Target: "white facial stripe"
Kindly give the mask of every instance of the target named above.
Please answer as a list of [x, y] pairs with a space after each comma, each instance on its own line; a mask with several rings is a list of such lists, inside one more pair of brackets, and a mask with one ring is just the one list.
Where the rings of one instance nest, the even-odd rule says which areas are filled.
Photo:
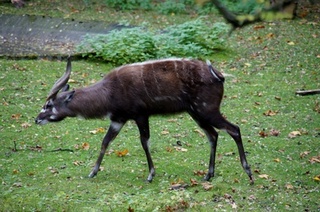
[[118, 131], [120, 131], [123, 126], [123, 123], [116, 122], [112, 121], [111, 123], [111, 127], [115, 130]]
[[56, 119], [56, 115], [51, 115], [50, 118], [51, 120], [55, 120]]
[[40, 112], [41, 113], [47, 112], [46, 111], [43, 107]]
[[56, 114], [57, 116], [58, 112], [57, 109], [54, 107], [52, 109], [53, 114]]

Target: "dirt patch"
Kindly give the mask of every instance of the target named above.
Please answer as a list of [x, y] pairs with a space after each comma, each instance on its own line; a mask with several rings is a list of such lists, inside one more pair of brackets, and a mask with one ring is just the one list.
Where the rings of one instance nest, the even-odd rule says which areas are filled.
[[111, 30], [124, 28], [125, 26], [117, 24], [107, 24], [103, 22], [98, 22], [94, 21], [88, 22], [82, 22], [71, 19], [69, 20], [58, 18], [54, 18], [43, 16], [20, 15], [2, 14], [0, 17], [0, 57], [28, 57], [32, 58], [37, 57], [62, 56], [76, 53], [75, 52], [75, 48], [83, 39], [86, 34], [94, 36], [100, 34], [105, 34], [111, 31]]

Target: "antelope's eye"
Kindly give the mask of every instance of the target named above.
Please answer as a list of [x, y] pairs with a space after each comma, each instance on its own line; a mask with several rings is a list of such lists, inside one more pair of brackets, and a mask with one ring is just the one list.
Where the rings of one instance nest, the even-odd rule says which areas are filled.
[[48, 101], [46, 105], [45, 104], [45, 109], [49, 109], [53, 107], [53, 105], [52, 101]]

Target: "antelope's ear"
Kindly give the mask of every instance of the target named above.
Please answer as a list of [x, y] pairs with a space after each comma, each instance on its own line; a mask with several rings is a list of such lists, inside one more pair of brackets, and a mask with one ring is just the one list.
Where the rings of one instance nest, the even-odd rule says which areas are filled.
[[68, 92], [65, 96], [64, 102], [68, 103], [69, 102], [73, 99], [75, 91], [75, 90]]

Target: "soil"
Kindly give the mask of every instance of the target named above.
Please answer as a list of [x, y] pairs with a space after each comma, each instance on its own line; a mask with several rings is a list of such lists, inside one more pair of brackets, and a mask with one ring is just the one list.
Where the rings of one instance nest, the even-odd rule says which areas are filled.
[[65, 56], [71, 54], [75, 54], [75, 48], [83, 39], [85, 35], [93, 36], [110, 32], [111, 30], [124, 28], [125, 26], [117, 24], [106, 24], [102, 22], [90, 21], [92, 22], [81, 22], [71, 19], [54, 18], [43, 16], [20, 15], [2, 14], [0, 17], [0, 57], [27, 58], [56, 57]]

